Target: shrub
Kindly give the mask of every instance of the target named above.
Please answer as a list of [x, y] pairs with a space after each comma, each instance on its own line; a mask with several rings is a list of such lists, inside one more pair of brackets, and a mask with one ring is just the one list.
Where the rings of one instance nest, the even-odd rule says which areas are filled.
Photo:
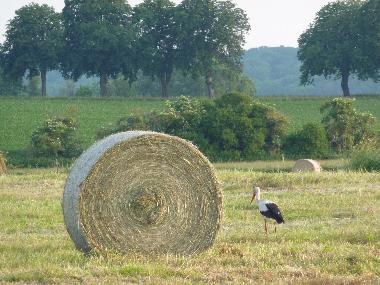
[[94, 96], [94, 92], [92, 88], [88, 86], [80, 86], [78, 90], [76, 91], [75, 96], [80, 97], [90, 97]]
[[193, 141], [196, 137], [194, 131], [199, 124], [203, 111], [204, 113], [200, 100], [192, 99], [182, 96], [174, 100], [166, 102], [166, 107], [164, 111], [160, 112], [153, 111], [147, 114], [137, 111], [134, 112], [128, 116], [122, 118], [117, 121], [116, 126], [103, 126], [97, 133], [97, 138], [101, 138], [114, 133], [133, 130], [150, 130], [179, 136]]
[[288, 135], [285, 140], [283, 146], [283, 150], [285, 154], [294, 158], [306, 157], [311, 158], [326, 158], [329, 152], [329, 143], [327, 139], [326, 133], [324, 129], [321, 125], [314, 123], [310, 123], [303, 126], [301, 130], [294, 133]]
[[26, 87], [26, 91], [29, 96], [39, 96], [41, 93], [41, 88], [40, 83], [41, 81], [40, 76], [33, 76], [29, 78], [28, 83]]
[[[205, 113], [200, 123], [199, 128], [204, 138], [207, 142], [207, 145], [200, 146], [203, 151], [214, 160], [240, 160], [254, 155], [257, 156], [260, 151], [259, 145], [263, 145], [265, 135], [263, 130], [255, 127], [250, 116], [252, 110], [253, 102], [253, 98], [237, 93], [224, 95], [214, 101], [205, 102]], [[208, 145], [214, 145], [214, 151], [210, 152]]]
[[271, 107], [254, 101], [252, 97], [239, 93], [229, 93], [213, 101], [209, 101], [204, 104], [205, 108], [205, 112], [200, 123], [200, 130], [205, 140], [211, 145], [215, 145], [214, 151], [210, 153], [207, 148], [204, 151], [215, 160], [248, 160], [267, 157], [275, 152], [280, 145], [280, 141], [285, 133], [287, 124], [286, 118]]
[[361, 150], [355, 151], [350, 159], [350, 168], [354, 170], [376, 171], [380, 171], [380, 151], [379, 149], [375, 150], [376, 149], [372, 150]]
[[217, 161], [236, 160], [262, 158], [277, 152], [281, 144], [281, 140], [285, 133], [287, 124], [286, 118], [271, 107], [254, 101], [252, 97], [239, 93], [231, 93], [214, 100], [206, 100], [192, 99], [183, 96], [171, 101], [167, 101], [165, 110], [161, 112], [153, 112], [143, 115], [134, 115], [120, 119], [115, 127], [104, 127], [98, 131], [98, 138], [112, 133], [134, 129], [151, 130], [178, 136], [193, 142], [212, 160]]
[[263, 127], [265, 128], [265, 138], [264, 149], [267, 153], [271, 155], [280, 153], [281, 145], [286, 133], [288, 125], [288, 121], [286, 117], [282, 114], [278, 112], [275, 108], [255, 101], [252, 111], [253, 117], [257, 120], [261, 118], [264, 119], [264, 123]]
[[21, 168], [44, 167], [55, 167], [59, 166], [68, 168], [73, 162], [75, 158], [54, 157], [38, 156], [29, 149], [21, 149], [19, 150], [11, 150], [7, 152], [7, 163], [10, 167]]
[[377, 145], [377, 138], [375, 126], [376, 124], [376, 120], [374, 116], [368, 112], [359, 113], [357, 112], [355, 117], [354, 126], [354, 144], [355, 148], [370, 149]]
[[355, 110], [353, 106], [353, 99], [336, 98], [321, 106], [321, 112], [325, 114], [322, 120], [324, 126], [331, 146], [336, 152], [341, 153], [351, 151], [354, 147], [362, 144], [370, 147], [371, 146], [370, 142], [376, 142], [375, 121], [374, 116], [369, 113], [361, 113]]
[[208, 150], [211, 148], [205, 148], [206, 154], [210, 155], [215, 161], [222, 160], [249, 160], [265, 158], [274, 153], [279, 140], [281, 140], [285, 132], [287, 123], [285, 117], [280, 114], [273, 108], [264, 104], [254, 101], [252, 97], [241, 93], [229, 93], [217, 99], [213, 102], [209, 102], [205, 104], [206, 110], [201, 123], [202, 136], [213, 146], [211, 154]]
[[198, 128], [203, 116], [205, 112], [204, 107], [200, 100], [194, 99], [190, 99], [189, 97], [181, 96], [176, 99], [172, 101], [167, 101], [165, 110], [160, 113], [153, 114], [149, 120], [149, 124], [153, 130], [166, 132], [164, 133], [175, 135], [192, 141], [196, 140], [199, 135]]
[[33, 132], [31, 142], [32, 152], [34, 156], [53, 157], [57, 158], [59, 157], [70, 158], [78, 156], [82, 150], [79, 141], [75, 137], [75, 132], [77, 128], [77, 124], [75, 119], [71, 117], [63, 117], [56, 116], [47, 119], [42, 126]]
[[100, 139], [112, 134], [120, 132], [122, 132], [134, 130], [146, 130], [150, 129], [148, 126], [148, 116], [143, 114], [143, 113], [137, 111], [137, 112], [130, 114], [132, 115], [126, 116], [121, 118], [117, 121], [116, 126], [110, 125], [101, 127], [97, 132], [96, 135], [97, 139]]

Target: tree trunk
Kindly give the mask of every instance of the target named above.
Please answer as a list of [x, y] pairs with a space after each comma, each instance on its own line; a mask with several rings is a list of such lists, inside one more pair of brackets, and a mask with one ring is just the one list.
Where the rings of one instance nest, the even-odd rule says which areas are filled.
[[41, 95], [42, 97], [46, 97], [47, 95], [46, 87], [47, 79], [47, 72], [46, 70], [42, 70], [41, 73]]
[[161, 90], [161, 96], [167, 98], [169, 97], [168, 87], [170, 79], [170, 75], [169, 77], [167, 73], [163, 73], [160, 78]]
[[108, 96], [107, 87], [108, 82], [108, 78], [107, 74], [101, 74], [100, 79], [100, 97], [106, 97]]
[[213, 98], [215, 97], [215, 93], [212, 77], [211, 75], [207, 75], [206, 78], [206, 83], [208, 90], [208, 94], [209, 98]]
[[349, 97], [350, 95], [349, 84], [348, 86], [349, 73], [348, 71], [344, 71], [342, 72], [341, 87], [343, 92], [343, 96], [345, 97]]

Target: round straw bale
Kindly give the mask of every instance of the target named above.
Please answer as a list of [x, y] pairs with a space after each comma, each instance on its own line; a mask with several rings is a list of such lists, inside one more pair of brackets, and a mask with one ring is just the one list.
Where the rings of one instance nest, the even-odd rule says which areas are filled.
[[6, 161], [5, 154], [1, 152], [0, 153], [0, 175], [5, 174], [7, 170]]
[[294, 172], [321, 172], [322, 169], [320, 165], [317, 161], [309, 159], [303, 159], [296, 161], [296, 162], [292, 170]]
[[63, 198], [63, 210], [66, 227], [77, 248], [85, 252], [92, 250], [100, 253], [108, 251], [123, 253], [135, 252], [146, 254], [177, 254], [188, 255], [201, 252], [212, 246], [220, 226], [222, 211], [222, 196], [213, 167], [204, 155], [190, 143], [180, 138], [154, 132], [132, 131], [112, 135], [96, 143], [81, 155], [73, 166], [66, 183]]

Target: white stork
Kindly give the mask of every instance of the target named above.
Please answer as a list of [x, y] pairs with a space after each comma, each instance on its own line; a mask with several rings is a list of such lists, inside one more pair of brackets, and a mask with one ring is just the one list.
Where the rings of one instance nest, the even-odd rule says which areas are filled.
[[276, 223], [278, 224], [285, 223], [284, 219], [278, 206], [278, 205], [273, 202], [267, 200], [261, 199], [260, 198], [260, 188], [258, 187], [254, 187], [251, 202], [251, 204], [256, 197], [256, 202], [258, 205], [260, 213], [264, 216], [264, 223], [265, 233], [268, 234], [267, 225], [267, 219], [271, 219], [275, 220], [275, 233], [276, 231]]

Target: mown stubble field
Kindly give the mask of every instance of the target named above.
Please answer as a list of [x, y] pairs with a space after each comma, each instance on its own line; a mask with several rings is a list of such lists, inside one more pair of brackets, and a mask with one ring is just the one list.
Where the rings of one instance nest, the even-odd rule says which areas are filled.
[[[38, 170], [22, 169], [11, 170], [8, 175], [0, 176], [0, 283], [91, 284], [143, 283], [148, 284], [208, 284], [212, 283], [235, 284], [263, 283], [362, 284], [380, 284], [380, 173], [328, 172], [317, 174], [268, 173], [230, 168], [225, 165], [217, 170], [224, 192], [224, 223], [213, 248], [203, 254], [189, 258], [174, 256], [145, 257], [136, 255], [126, 256], [86, 256], [76, 250], [65, 229], [60, 204], [67, 170], [43, 169]], [[286, 222], [274, 235], [272, 227], [269, 237], [265, 236], [262, 219], [255, 205], [249, 205], [252, 183], [263, 187], [262, 197], [278, 202], [283, 212]]]

